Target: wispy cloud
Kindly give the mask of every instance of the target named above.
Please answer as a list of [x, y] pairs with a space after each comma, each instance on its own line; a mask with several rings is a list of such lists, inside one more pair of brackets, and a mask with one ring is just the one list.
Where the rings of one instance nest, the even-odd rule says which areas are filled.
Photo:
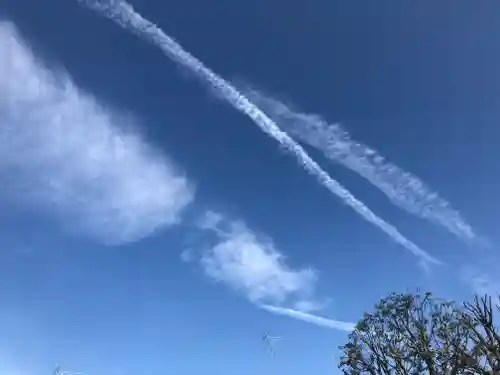
[[0, 170], [2, 174], [2, 193], [14, 195], [18, 202], [47, 210], [79, 230], [84, 231], [106, 242], [117, 243], [136, 240], [162, 227], [176, 223], [182, 210], [193, 198], [193, 192], [186, 178], [177, 172], [170, 163], [152, 148], [135, 132], [124, 128], [128, 119], [98, 103], [92, 96], [79, 90], [67, 75], [47, 69], [43, 63], [37, 60], [25, 43], [21, 39], [11, 23], [1, 22], [0, 27]]
[[464, 267], [461, 274], [463, 281], [465, 281], [475, 294], [481, 295], [500, 296], [500, 278], [498, 275], [498, 265], [500, 259], [491, 257], [491, 262], [488, 266], [483, 263], [483, 265], [469, 266]]
[[208, 68], [202, 62], [185, 50], [172, 38], [167, 35], [153, 23], [145, 19], [139, 14], [127, 2], [116, 0], [110, 1], [78, 0], [105, 17], [107, 17], [125, 29], [135, 34], [158, 47], [171, 59], [187, 69], [198, 78], [220, 97], [225, 100], [236, 109], [247, 116], [265, 133], [276, 140], [281, 146], [294, 156], [301, 166], [331, 192], [353, 209], [366, 220], [370, 222], [388, 235], [396, 242], [403, 246], [419, 258], [422, 265], [426, 266], [430, 263], [440, 264], [440, 262], [400, 233], [396, 228], [379, 217], [338, 182], [330, 177], [306, 152], [306, 151], [287, 134], [280, 129], [275, 122], [246, 97], [226, 81]]
[[253, 89], [249, 89], [244, 92], [249, 98], [279, 124], [282, 129], [288, 132], [296, 139], [320, 150], [329, 159], [354, 171], [367, 180], [385, 194], [391, 202], [410, 213], [421, 217], [444, 227], [459, 237], [469, 240], [474, 239], [476, 235], [471, 227], [451, 205], [436, 192], [430, 189], [422, 180], [388, 161], [374, 149], [352, 139], [343, 127], [339, 124], [329, 124], [319, 116], [305, 113], [300, 113], [278, 100]]
[[[257, 306], [275, 314], [286, 316], [324, 327], [345, 331], [351, 331], [354, 325], [350, 323], [337, 321], [311, 314], [310, 311], [322, 309], [323, 305], [314, 298], [314, 291], [317, 279], [315, 271], [309, 268], [293, 269], [287, 265], [285, 256], [277, 250], [274, 244], [270, 239], [259, 236], [253, 232], [241, 221], [232, 221], [225, 218], [220, 214], [209, 211], [200, 222], [200, 227], [204, 230], [208, 230], [216, 235], [216, 242], [204, 251], [201, 258], [201, 263], [206, 274], [216, 281], [225, 283], [233, 289], [246, 295], [249, 300]], [[294, 308], [284, 307], [285, 306], [294, 306]]]
[[279, 307], [270, 305], [261, 305], [262, 308], [274, 314], [287, 316], [296, 319], [300, 320], [320, 326], [337, 330], [345, 331], [350, 332], [355, 328], [355, 323], [338, 321], [304, 312], [288, 308]]
[[277, 250], [273, 242], [269, 239], [258, 235], [249, 229], [245, 223], [226, 219], [220, 213], [208, 212], [201, 221], [200, 227], [214, 235], [215, 239], [212, 245], [205, 249], [201, 257], [201, 263], [206, 274], [214, 280], [225, 283], [233, 289], [242, 293], [253, 303], [267, 303], [280, 304], [307, 301], [310, 307], [315, 304], [312, 296], [317, 279], [315, 272], [310, 268], [295, 270], [287, 265], [285, 256]]
[[487, 294], [491, 296], [495, 296], [500, 295], [500, 281], [498, 280], [495, 281], [490, 275], [486, 274], [479, 274], [469, 279], [476, 293], [480, 295], [484, 295]]

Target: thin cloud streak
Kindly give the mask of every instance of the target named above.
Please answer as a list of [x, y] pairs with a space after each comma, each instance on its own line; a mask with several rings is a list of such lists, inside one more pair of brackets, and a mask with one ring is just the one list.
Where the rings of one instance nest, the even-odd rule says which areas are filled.
[[320, 150], [327, 158], [344, 166], [354, 171], [367, 180], [385, 194], [392, 203], [412, 214], [428, 220], [445, 228], [457, 236], [467, 240], [473, 240], [476, 236], [472, 228], [448, 202], [433, 191], [419, 178], [389, 162], [375, 150], [363, 144], [353, 140], [340, 124], [329, 124], [319, 116], [298, 112], [283, 103], [256, 90], [245, 90], [245, 94], [281, 126], [286, 131], [298, 140]]
[[303, 148], [277, 126], [275, 122], [235, 88], [208, 68], [199, 60], [181, 47], [175, 40], [168, 36], [153, 23], [145, 19], [132, 8], [128, 3], [116, 0], [104, 2], [85, 0], [77, 0], [102, 15], [110, 19], [120, 26], [158, 47], [171, 59], [190, 71], [237, 110], [248, 116], [262, 131], [276, 140], [295, 157], [301, 166], [331, 192], [352, 208], [365, 219], [370, 222], [388, 235], [395, 241], [410, 251], [420, 259], [420, 263], [426, 268], [429, 263], [442, 264], [439, 260], [433, 257], [401, 234], [396, 228], [379, 217], [365, 205], [357, 199], [345, 188], [327, 174], [306, 152]]
[[488, 295], [493, 297], [500, 296], [500, 278], [498, 275], [497, 266], [500, 260], [498, 256], [488, 257], [478, 264], [473, 266], [470, 265], [462, 267], [461, 273], [461, 277], [464, 282], [467, 283], [474, 293], [478, 295]]
[[296, 310], [288, 308], [280, 307], [269, 305], [261, 305], [260, 307], [273, 314], [286, 316], [309, 323], [328, 328], [348, 332], [350, 332], [354, 329], [355, 325], [354, 323], [346, 322], [339, 321], [326, 318]]
[[67, 75], [47, 69], [21, 40], [13, 24], [6, 22], [0, 22], [0, 163], [2, 194], [11, 198], [15, 203], [53, 215], [72, 231], [82, 232], [109, 244], [114, 244], [135, 241], [163, 227], [177, 223], [183, 208], [192, 201], [194, 193], [188, 181], [162, 156], [144, 142], [139, 135], [120, 126], [130, 120], [98, 103], [94, 97], [78, 89]]

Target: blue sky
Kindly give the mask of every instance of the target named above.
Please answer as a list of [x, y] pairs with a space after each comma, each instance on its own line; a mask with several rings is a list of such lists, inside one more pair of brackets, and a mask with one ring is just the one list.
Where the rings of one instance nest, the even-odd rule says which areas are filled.
[[[469, 298], [473, 292], [500, 292], [497, 220], [500, 210], [498, 195], [500, 56], [497, 47], [500, 25], [494, 4], [463, 1], [421, 2], [343, 2], [333, 0], [291, 4], [260, 0], [245, 4], [222, 0], [208, 5], [185, 0], [159, 4], [153, 1], [5, 1], [0, 8], [0, 227], [0, 332], [0, 375], [48, 374], [58, 362], [64, 369], [99, 375], [166, 373], [267, 374], [336, 373], [338, 346], [345, 342], [351, 325], [385, 293], [423, 288], [453, 299]], [[287, 338], [276, 342], [274, 358], [261, 339], [264, 333]]]

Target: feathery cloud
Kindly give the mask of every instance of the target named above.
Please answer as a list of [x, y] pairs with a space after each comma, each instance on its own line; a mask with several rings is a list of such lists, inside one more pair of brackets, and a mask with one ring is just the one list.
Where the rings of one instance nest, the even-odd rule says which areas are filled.
[[497, 265], [499, 264], [499, 258], [487, 257], [492, 261], [488, 267], [485, 264], [473, 266], [467, 266], [463, 268], [461, 275], [462, 279], [466, 282], [475, 294], [479, 295], [500, 296], [500, 277], [498, 277]]
[[261, 305], [260, 307], [274, 314], [287, 316], [296, 319], [300, 320], [320, 326], [333, 329], [342, 331], [351, 332], [354, 328], [356, 324], [349, 322], [344, 322], [322, 317], [308, 313], [288, 308], [279, 307], [270, 305]]
[[374, 149], [352, 139], [340, 124], [329, 124], [319, 116], [305, 113], [298, 112], [278, 100], [253, 89], [247, 89], [245, 94], [294, 138], [319, 150], [329, 159], [354, 171], [367, 180], [385, 194], [391, 202], [410, 213], [442, 226], [463, 239], [470, 240], [476, 237], [472, 228], [448, 202], [433, 191], [419, 178], [389, 162]]
[[330, 177], [306, 152], [303, 148], [286, 133], [281, 130], [273, 120], [234, 87], [211, 70], [153, 23], [145, 19], [134, 10], [132, 6], [124, 1], [118, 0], [97, 1], [93, 0], [77, 0], [127, 30], [161, 49], [168, 57], [188, 70], [197, 77], [221, 98], [225, 100], [236, 109], [247, 116], [265, 133], [276, 140], [280, 145], [296, 158], [298, 163], [332, 193], [357, 212], [361, 217], [370, 222], [419, 258], [420, 264], [426, 267], [431, 263], [439, 264], [442, 263], [401, 234], [396, 228], [379, 217], [338, 182]]
[[293, 300], [308, 301], [311, 306], [315, 303], [311, 298], [317, 278], [315, 272], [311, 269], [294, 270], [287, 265], [284, 255], [278, 251], [272, 241], [254, 233], [242, 221], [232, 221], [228, 220], [218, 213], [208, 212], [200, 223], [200, 228], [215, 235], [215, 240], [212, 246], [206, 249], [201, 258], [201, 263], [206, 274], [214, 280], [225, 283], [233, 289], [246, 295], [251, 302], [281, 304]]
[[176, 223], [182, 210], [193, 198], [193, 191], [186, 178], [177, 172], [169, 162], [144, 142], [138, 134], [124, 129], [119, 122], [126, 120], [97, 102], [92, 96], [79, 90], [67, 75], [49, 70], [33, 54], [20, 37], [12, 24], [8, 22], [0, 22], [0, 170], [2, 174], [2, 193], [13, 195], [17, 202], [52, 213], [65, 224], [70, 223], [78, 230], [92, 235], [108, 243], [119, 243], [137, 240], [162, 227]]

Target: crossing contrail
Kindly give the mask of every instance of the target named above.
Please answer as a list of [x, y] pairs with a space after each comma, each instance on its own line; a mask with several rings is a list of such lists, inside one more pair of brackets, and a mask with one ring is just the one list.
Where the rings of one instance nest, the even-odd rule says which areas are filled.
[[136, 12], [131, 5], [124, 1], [118, 0], [95, 1], [89, 0], [77, 0], [98, 13], [108, 18], [123, 28], [158, 47], [171, 59], [184, 67], [208, 86], [237, 110], [246, 115], [265, 133], [279, 142], [281, 146], [294, 156], [301, 166], [331, 192], [337, 196], [366, 220], [370, 222], [391, 237], [395, 242], [400, 244], [420, 259], [422, 265], [426, 266], [430, 263], [437, 264], [443, 264], [401, 234], [396, 228], [379, 217], [338, 182], [331, 177], [307, 154], [305, 150], [286, 133], [279, 128], [275, 122], [238, 90], [207, 67], [199, 60], [188, 52], [171, 37], [164, 33], [159, 27]]

